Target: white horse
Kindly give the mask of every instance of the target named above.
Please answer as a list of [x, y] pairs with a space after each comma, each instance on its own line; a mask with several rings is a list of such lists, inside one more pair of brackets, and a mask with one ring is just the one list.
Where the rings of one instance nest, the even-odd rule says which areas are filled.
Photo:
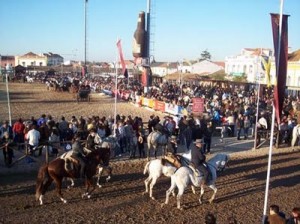
[[152, 131], [147, 137], [147, 158], [149, 161], [150, 155], [150, 151], [153, 147], [154, 151], [154, 155], [156, 159], [157, 153], [157, 151], [160, 146], [162, 147], [163, 153], [163, 154], [167, 151], [168, 137], [167, 138], [166, 134], [163, 134], [158, 131]]
[[[199, 201], [201, 205], [204, 193], [204, 185], [208, 185], [207, 186], [213, 190], [213, 194], [209, 200], [211, 204], [215, 198], [215, 197], [217, 190], [215, 183], [217, 179], [217, 173], [218, 169], [217, 162], [218, 161], [220, 156], [216, 157], [218, 158], [213, 157], [207, 164], [209, 169], [211, 173], [211, 179], [205, 184], [204, 184], [203, 175], [201, 175], [201, 172], [194, 172], [191, 168], [186, 166], [182, 166], [179, 168], [177, 170], [171, 177], [171, 184], [170, 188], [166, 191], [166, 198], [165, 203], [162, 204], [162, 207], [167, 204], [169, 203], [169, 197], [176, 187], [178, 188], [177, 201], [177, 207], [178, 209], [182, 209], [181, 204], [181, 199], [184, 192], [187, 186], [191, 184], [196, 187], [201, 187], [201, 189]], [[226, 155], [225, 162], [225, 166], [229, 158]]]
[[[292, 136], [291, 146], [294, 147], [296, 143], [297, 139], [299, 139], [300, 135], [300, 124], [296, 125], [293, 129]], [[298, 143], [297, 145], [299, 145]]]
[[[145, 166], [144, 170], [144, 174], [149, 173], [149, 174], [148, 178], [144, 181], [145, 185], [145, 192], [142, 194], [145, 194], [149, 192], [149, 195], [151, 199], [156, 200], [153, 196], [153, 188], [157, 181], [160, 176], [163, 175], [167, 177], [171, 177], [175, 172], [178, 169], [168, 163], [163, 164], [163, 160], [161, 159], [156, 159], [148, 162]], [[217, 170], [215, 171], [223, 171], [225, 168], [229, 160], [229, 155], [225, 154], [218, 154], [208, 161], [209, 164]], [[182, 155], [187, 161], [187, 164], [191, 159], [191, 151], [189, 151], [189, 152]], [[195, 190], [193, 184], [192, 186], [192, 190], [195, 195]]]

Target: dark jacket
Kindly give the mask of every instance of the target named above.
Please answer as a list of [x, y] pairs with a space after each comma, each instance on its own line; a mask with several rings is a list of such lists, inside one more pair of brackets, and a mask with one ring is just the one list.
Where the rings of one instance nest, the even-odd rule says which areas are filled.
[[202, 154], [201, 150], [202, 149], [196, 146], [197, 145], [192, 145], [191, 150], [191, 161], [194, 165], [195, 167], [199, 167], [201, 165], [205, 162], [206, 158], [204, 154]]

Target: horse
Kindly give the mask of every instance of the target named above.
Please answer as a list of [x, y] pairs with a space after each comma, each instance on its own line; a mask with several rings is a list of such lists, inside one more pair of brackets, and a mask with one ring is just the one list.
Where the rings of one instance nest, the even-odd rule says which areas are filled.
[[[38, 199], [41, 205], [43, 205], [43, 198], [48, 188], [54, 180], [56, 184], [56, 191], [60, 199], [63, 203], [67, 203], [62, 194], [61, 189], [62, 185], [62, 181], [64, 177], [77, 178], [80, 176], [79, 167], [75, 165], [79, 169], [75, 169], [67, 170], [65, 167], [65, 160], [59, 157], [46, 164], [42, 165], [39, 170], [36, 183], [36, 192], [35, 196], [37, 201]], [[98, 148], [86, 156], [87, 160], [86, 164], [85, 173], [86, 176], [85, 181], [86, 190], [82, 197], [83, 198], [85, 197], [90, 198], [93, 191], [94, 191], [95, 187], [93, 184], [93, 176], [96, 174], [97, 168], [101, 161], [105, 164], [109, 164], [110, 156], [110, 148]], [[91, 186], [93, 188], [90, 190]]]
[[[100, 188], [102, 188], [102, 186], [100, 183], [100, 179], [102, 175], [104, 170], [106, 171], [108, 176], [107, 175], [106, 182], [107, 182], [111, 179], [112, 173], [112, 168], [107, 164], [103, 164], [103, 163], [101, 160], [97, 168], [98, 170], [99, 171], [95, 173], [95, 176], [97, 176], [97, 180], [96, 185]], [[66, 152], [60, 156], [60, 158], [66, 160], [64, 161], [71, 160], [72, 160], [71, 157], [73, 153], [73, 151], [71, 150], [67, 152]], [[67, 188], [69, 189], [74, 187], [75, 185], [74, 179], [69, 177], [67, 177], [68, 181], [69, 179], [71, 183]], [[99, 149], [102, 148], [100, 147], [95, 147]], [[88, 153], [89, 153], [93, 152], [89, 150]], [[101, 147], [103, 148], [107, 148], [108, 147]], [[87, 151], [85, 148], [84, 151]], [[104, 145], [106, 145], [105, 143]]]
[[[116, 153], [115, 151], [119, 149], [119, 145], [116, 137], [112, 136], [109, 136], [105, 138], [100, 138], [97, 134], [94, 140], [95, 144], [95, 149], [100, 148], [110, 148], [111, 150], [111, 158], [113, 158], [114, 157]], [[102, 163], [101, 162], [98, 166], [98, 173], [96, 174], [97, 178], [97, 186], [102, 189], [102, 185], [100, 183], [100, 179], [104, 170], [106, 171], [108, 176], [107, 175], [106, 182], [107, 182], [111, 179], [112, 173], [112, 168], [108, 165], [106, 165]], [[60, 156], [61, 159], [65, 159], [66, 160], [70, 158], [73, 152], [71, 149], [70, 151], [66, 152]], [[66, 178], [68, 179], [72, 182], [71, 183], [68, 187], [69, 188], [71, 188], [75, 186], [74, 180], [71, 178]], [[92, 152], [92, 151], [86, 148], [84, 148], [84, 150], [87, 154]]]
[[[170, 188], [166, 192], [166, 198], [165, 202], [160, 206], [162, 207], [169, 203], [169, 198], [170, 194], [174, 191], [176, 187], [178, 188], [177, 201], [177, 208], [182, 210], [181, 203], [181, 199], [184, 192], [187, 186], [191, 184], [196, 187], [200, 187], [201, 188], [199, 201], [201, 205], [202, 203], [204, 192], [204, 185], [206, 185], [214, 191], [209, 201], [211, 204], [215, 198], [216, 192], [217, 194], [217, 189], [215, 185], [217, 178], [217, 172], [219, 168], [218, 163], [220, 165], [219, 160], [221, 156], [215, 156], [208, 161], [207, 164], [211, 174], [211, 178], [208, 182], [204, 184], [203, 175], [201, 175], [201, 172], [195, 169], [191, 166], [186, 166], [182, 165], [178, 167], [176, 171], [171, 177], [171, 184]], [[176, 156], [170, 154], [171, 159], [178, 163], [180, 162]], [[229, 158], [227, 155], [223, 164], [227, 165], [226, 164]]]
[[[300, 124], [296, 125], [293, 129], [292, 136], [291, 146], [294, 147], [296, 143], [297, 139], [299, 139], [300, 135]], [[298, 143], [297, 145], [299, 145]]]
[[[175, 172], [177, 170], [176, 166], [172, 165], [170, 159], [168, 159], [166, 163], [166, 157], [163, 157], [165, 158], [152, 160], [147, 162], [144, 168], [144, 175], [149, 174], [148, 178], [144, 181], [145, 185], [145, 192], [142, 193], [145, 194], [149, 192], [149, 195], [151, 199], [156, 200], [153, 196], [153, 188], [157, 181], [160, 176], [163, 175], [167, 177], [171, 177]], [[228, 164], [229, 159], [229, 155], [225, 154], [217, 154], [207, 162], [218, 171], [224, 171], [225, 168]], [[181, 155], [175, 155], [179, 158], [176, 159], [179, 160], [182, 165], [188, 166], [191, 159], [191, 151], [188, 152]], [[192, 185], [192, 190], [195, 195], [195, 190], [193, 186]]]
[[156, 159], [157, 157], [157, 151], [159, 146], [161, 146], [163, 150], [163, 155], [167, 150], [167, 148], [168, 138], [166, 134], [163, 134], [158, 131], [152, 131], [147, 137], [147, 147], [148, 145], [147, 154], [147, 158], [149, 162], [150, 156], [150, 151], [153, 147], [154, 151], [154, 155]]

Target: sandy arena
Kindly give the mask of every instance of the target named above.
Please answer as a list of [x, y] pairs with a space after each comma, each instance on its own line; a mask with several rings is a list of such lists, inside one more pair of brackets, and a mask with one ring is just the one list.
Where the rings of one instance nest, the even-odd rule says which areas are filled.
[[[24, 160], [9, 169], [4, 166], [1, 151], [0, 164], [0, 223], [142, 223], [170, 223], [174, 224], [185, 223], [204, 223], [204, 217], [207, 212], [212, 212], [216, 215], [218, 224], [226, 224], [227, 217], [234, 216], [241, 224], [260, 224], [262, 219], [265, 190], [265, 181], [267, 172], [268, 148], [264, 148], [254, 151], [246, 148], [241, 152], [231, 153], [230, 167], [220, 174], [217, 181], [217, 193], [215, 203], [209, 204], [208, 199], [212, 193], [208, 188], [204, 197], [205, 203], [201, 206], [198, 201], [199, 195], [199, 189], [196, 195], [192, 194], [190, 187], [184, 194], [182, 203], [184, 207], [183, 211], [177, 210], [175, 197], [171, 197], [169, 205], [160, 208], [165, 199], [165, 193], [170, 185], [170, 179], [164, 177], [160, 179], [154, 189], [155, 200], [151, 200], [147, 195], [143, 195], [145, 177], [142, 172], [147, 160], [113, 159], [111, 163], [113, 170], [113, 177], [109, 183], [104, 183], [104, 176], [102, 179], [103, 187], [95, 190], [91, 199], [80, 199], [84, 189], [81, 181], [76, 182], [76, 188], [69, 190], [64, 186], [63, 192], [69, 203], [63, 204], [57, 196], [52, 185], [45, 196], [45, 205], [41, 206], [35, 200], [35, 181], [38, 169], [42, 161], [29, 164]], [[50, 114], [57, 120], [63, 115], [69, 120], [72, 115], [87, 117], [93, 115], [106, 116], [113, 115], [113, 99], [105, 96], [93, 95], [90, 103], [84, 102], [76, 103], [74, 95], [67, 93], [62, 93], [47, 91], [45, 85], [39, 84], [29, 84], [11, 83], [10, 90], [12, 121], [19, 118], [28, 119], [32, 116], [38, 118], [43, 113]], [[280, 148], [273, 151], [272, 169], [270, 181], [269, 204], [278, 204], [283, 212], [288, 216], [292, 208], [300, 205], [300, 149]], [[125, 102], [120, 102], [117, 109], [119, 114], [140, 116], [146, 121], [153, 112], [137, 107]], [[0, 83], [0, 120], [8, 119], [8, 114], [5, 83]], [[16, 157], [22, 153], [16, 152]]]

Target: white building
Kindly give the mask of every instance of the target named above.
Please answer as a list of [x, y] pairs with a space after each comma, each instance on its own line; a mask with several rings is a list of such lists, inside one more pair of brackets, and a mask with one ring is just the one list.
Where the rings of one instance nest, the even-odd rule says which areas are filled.
[[263, 76], [264, 72], [262, 69], [261, 62], [261, 57], [259, 56], [263, 55], [271, 57], [271, 60], [274, 60], [273, 53], [274, 52], [270, 49], [253, 48], [245, 48], [241, 50], [241, 54], [236, 56], [230, 57], [226, 57], [225, 60], [225, 71], [228, 75], [239, 76], [246, 75], [247, 79], [248, 82], [252, 82], [253, 83], [257, 81], [258, 77], [260, 77], [260, 81], [265, 80], [265, 77]]
[[23, 67], [34, 66], [47, 66], [47, 58], [46, 56], [42, 56], [35, 54], [31, 52], [30, 52], [26, 54], [21, 56], [16, 56], [15, 59], [15, 65], [22, 65]]
[[224, 62], [212, 62], [208, 60], [205, 60], [198, 62], [192, 65], [191, 68], [191, 73], [196, 74], [211, 74], [221, 70], [224, 70]]
[[172, 74], [176, 72], [178, 72], [178, 63], [172, 62], [171, 63], [167, 62], [153, 62], [155, 63], [151, 63], [151, 65], [152, 75], [160, 77], [163, 77], [168, 74]]
[[44, 53], [40, 56], [44, 56], [47, 57], [47, 66], [51, 66], [60, 65], [64, 63], [64, 58], [58, 54], [54, 54], [50, 52], [48, 53]]

